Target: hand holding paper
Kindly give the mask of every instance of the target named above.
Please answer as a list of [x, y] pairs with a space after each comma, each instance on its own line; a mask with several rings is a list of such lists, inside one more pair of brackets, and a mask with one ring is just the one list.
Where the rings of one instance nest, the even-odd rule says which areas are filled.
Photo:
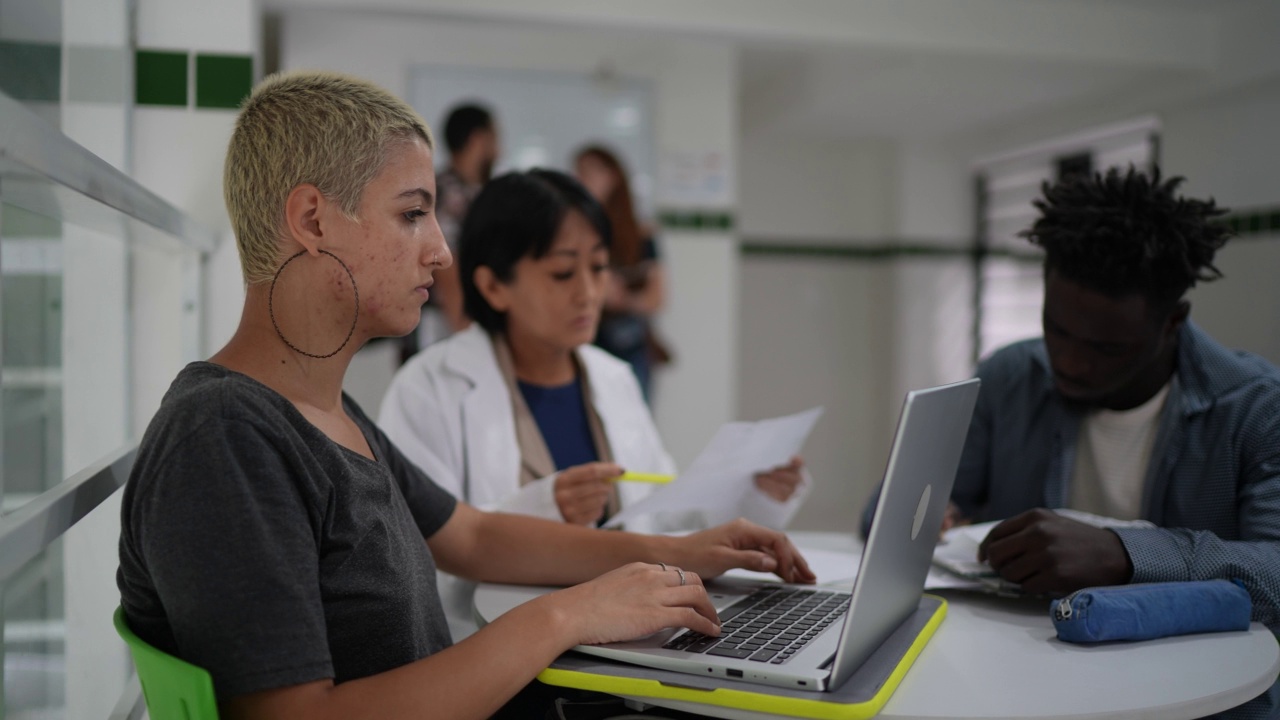
[[793, 415], [753, 422], [734, 422], [723, 425], [696, 459], [671, 482], [639, 501], [631, 504], [609, 519], [604, 527], [615, 527], [629, 520], [653, 513], [712, 509], [738, 505], [747, 492], [754, 492], [754, 476], [758, 473], [787, 465], [798, 452], [824, 409], [818, 407]]

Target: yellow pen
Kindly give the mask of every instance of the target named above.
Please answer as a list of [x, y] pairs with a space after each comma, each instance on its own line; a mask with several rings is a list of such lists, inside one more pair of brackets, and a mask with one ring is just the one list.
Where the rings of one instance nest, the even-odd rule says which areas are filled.
[[622, 481], [637, 482], [659, 484], [666, 484], [671, 482], [675, 479], [675, 475], [668, 475], [660, 474], [632, 472], [628, 471], [613, 479], [616, 481]]

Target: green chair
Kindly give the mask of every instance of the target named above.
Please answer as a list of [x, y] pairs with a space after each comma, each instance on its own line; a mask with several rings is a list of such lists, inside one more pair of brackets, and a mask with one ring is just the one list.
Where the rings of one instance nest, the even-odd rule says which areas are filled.
[[115, 629], [130, 648], [151, 720], [218, 720], [218, 711], [211, 678], [206, 670], [158, 650], [136, 636], [127, 625], [123, 609], [118, 607], [114, 615]]

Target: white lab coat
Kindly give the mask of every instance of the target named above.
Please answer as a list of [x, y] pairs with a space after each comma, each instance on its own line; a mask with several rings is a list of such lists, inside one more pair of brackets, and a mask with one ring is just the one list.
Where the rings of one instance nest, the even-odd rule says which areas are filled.
[[[476, 325], [430, 346], [406, 362], [396, 374], [381, 405], [379, 425], [402, 452], [440, 486], [478, 508], [527, 514], [557, 520], [563, 519], [553, 497], [555, 474], [519, 486], [521, 455], [517, 439], [512, 401], [488, 333]], [[591, 401], [600, 420], [616, 464], [637, 472], [675, 474], [675, 463], [664, 448], [630, 365], [589, 344], [576, 350], [580, 362], [589, 378]], [[713, 512], [663, 515], [627, 523], [628, 530], [647, 532], [690, 529], [717, 524], [741, 516], [768, 527], [783, 528], [797, 510], [811, 483], [806, 471], [804, 482], [788, 502], [779, 503], [753, 487], [739, 503]], [[475, 631], [469, 608], [474, 585], [441, 572], [438, 587], [455, 642]], [[652, 484], [619, 483], [620, 503], [625, 507], [653, 490]]]
[[[404, 454], [442, 487], [480, 509], [522, 513], [557, 520], [563, 519], [554, 500], [554, 474], [519, 487], [520, 455], [511, 400], [488, 333], [474, 323], [470, 328], [432, 346], [410, 359], [396, 374], [382, 403], [379, 425]], [[589, 378], [591, 401], [599, 417], [615, 462], [626, 469], [646, 473], [675, 474], [675, 463], [665, 449], [629, 365], [594, 346], [584, 345], [576, 353]], [[700, 514], [708, 527], [741, 516], [768, 527], [783, 528], [798, 508], [810, 484], [807, 479], [788, 502], [779, 503], [753, 487], [739, 504]], [[685, 529], [701, 524], [689, 516], [659, 517], [628, 523], [628, 529], [642, 531]], [[620, 501], [624, 507], [654, 490], [652, 484], [619, 483]]]

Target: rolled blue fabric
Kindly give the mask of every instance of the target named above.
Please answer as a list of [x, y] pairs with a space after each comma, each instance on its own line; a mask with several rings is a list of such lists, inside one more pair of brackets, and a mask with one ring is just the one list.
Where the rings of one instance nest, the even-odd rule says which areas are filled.
[[1207, 581], [1152, 583], [1086, 588], [1051, 602], [1049, 610], [1060, 640], [1076, 643], [1141, 640], [1195, 633], [1248, 630], [1252, 608], [1251, 599], [1239, 581], [1211, 580]]

